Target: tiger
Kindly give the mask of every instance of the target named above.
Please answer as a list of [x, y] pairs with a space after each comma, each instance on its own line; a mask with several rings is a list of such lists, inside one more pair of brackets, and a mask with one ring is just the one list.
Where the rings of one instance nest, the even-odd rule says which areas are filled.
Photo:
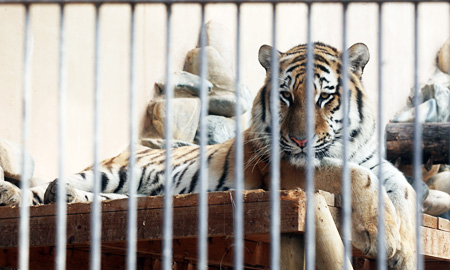
[[[311, 44], [313, 59], [313, 93], [315, 125], [313, 137], [308, 141], [306, 137], [306, 86], [307, 44], [298, 45], [283, 53], [275, 50], [270, 45], [263, 45], [258, 53], [259, 62], [266, 71], [264, 83], [255, 97], [252, 109], [250, 126], [243, 132], [244, 189], [269, 189], [271, 178], [271, 119], [270, 96], [272, 91], [272, 59], [278, 59], [279, 79], [273, 85], [279, 84], [279, 121], [280, 189], [306, 189], [306, 147], [309, 143], [313, 150], [314, 182], [315, 188], [337, 194], [341, 194], [341, 180], [343, 164], [343, 143], [344, 107], [342, 103], [343, 91], [343, 53], [331, 46], [320, 42]], [[356, 43], [347, 50], [349, 68], [348, 161], [351, 185], [352, 213], [352, 244], [369, 256], [377, 256], [378, 192], [383, 196], [386, 228], [385, 248], [389, 269], [415, 269], [415, 193], [401, 172], [384, 159], [379, 163], [376, 136], [376, 116], [365, 92], [362, 81], [363, 71], [370, 58], [368, 47], [362, 43]], [[144, 196], [163, 195], [166, 154], [165, 149], [152, 149], [139, 145], [135, 152], [136, 161], [135, 178], [137, 182], [137, 194]], [[208, 191], [223, 191], [234, 189], [236, 143], [234, 138], [219, 144], [207, 146], [206, 151], [208, 170]], [[173, 194], [199, 193], [200, 151], [199, 146], [185, 146], [171, 149], [171, 174]], [[131, 153], [124, 151], [115, 157], [102, 161], [99, 166], [101, 181], [101, 196], [102, 200], [128, 198], [128, 164]], [[93, 166], [67, 178], [67, 202], [88, 202], [93, 200], [94, 177]], [[55, 202], [58, 181], [54, 180], [49, 185], [30, 188], [30, 205]], [[9, 182], [1, 182], [0, 187], [0, 203], [12, 205], [20, 203], [20, 190]], [[384, 184], [382, 190], [377, 189], [379, 180]], [[379, 171], [382, 166], [383, 179], [378, 179]], [[273, 58], [273, 51], [278, 54]]]

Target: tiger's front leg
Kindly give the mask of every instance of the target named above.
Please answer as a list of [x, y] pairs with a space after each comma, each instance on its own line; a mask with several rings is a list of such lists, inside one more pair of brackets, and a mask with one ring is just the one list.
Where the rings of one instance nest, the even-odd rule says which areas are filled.
[[[351, 180], [352, 194], [352, 222], [353, 226], [352, 235], [352, 244], [357, 248], [369, 256], [376, 257], [377, 253], [378, 233], [377, 227], [379, 211], [378, 208], [378, 179], [370, 170], [350, 162], [349, 167]], [[336, 194], [341, 194], [342, 186], [342, 162], [334, 159], [325, 159], [321, 163], [315, 170], [315, 176], [314, 181], [316, 189], [324, 190]], [[385, 239], [386, 254], [387, 258], [393, 259], [401, 246], [400, 228], [397, 215], [394, 206], [383, 188], [383, 190], [385, 217], [384, 221], [386, 230]], [[305, 180], [298, 175], [303, 175], [299, 170], [303, 171], [305, 169], [297, 169], [287, 166], [281, 170], [281, 187], [284, 189], [289, 189], [297, 187], [305, 188]]]
[[[383, 185], [391, 202], [392, 202], [395, 208], [400, 226], [399, 231], [401, 238], [401, 246], [390, 262], [390, 267], [393, 269], [416, 269], [416, 242], [415, 235], [416, 221], [415, 223], [416, 196], [415, 192], [402, 173], [389, 162], [382, 162], [383, 181]], [[380, 167], [378, 166], [374, 168], [373, 172], [377, 174]]]

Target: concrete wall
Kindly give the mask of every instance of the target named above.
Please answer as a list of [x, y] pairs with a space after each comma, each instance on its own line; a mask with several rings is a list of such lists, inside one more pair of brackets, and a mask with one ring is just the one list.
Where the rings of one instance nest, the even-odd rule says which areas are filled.
[[[59, 32], [59, 8], [55, 5], [32, 5], [31, 10], [31, 19], [33, 46], [32, 105], [31, 133], [28, 147], [36, 162], [35, 176], [51, 179], [58, 175], [57, 143]], [[94, 8], [90, 5], [66, 5], [66, 38], [68, 62], [66, 173], [73, 173], [84, 168], [92, 163], [94, 60]], [[102, 5], [100, 16], [101, 20], [101, 137], [100, 150], [102, 158], [113, 156], [128, 146], [129, 32], [130, 9], [128, 5]], [[0, 5], [0, 136], [21, 143], [21, 130], [24, 21], [24, 8], [16, 5]], [[413, 6], [409, 4], [386, 4], [384, 8], [383, 27], [384, 38], [383, 81], [385, 111], [384, 123], [403, 106], [413, 81]], [[153, 83], [164, 76], [165, 60], [165, 5], [138, 5], [136, 14], [137, 62], [137, 110], [141, 121], [148, 101], [152, 98]], [[271, 4], [244, 4], [242, 8], [242, 80], [254, 92], [258, 91], [264, 79], [264, 72], [257, 60], [258, 49], [263, 44], [271, 44], [272, 14]], [[433, 73], [435, 54], [449, 35], [448, 4], [420, 4], [419, 14], [420, 46], [419, 73], [420, 81], [424, 81]], [[365, 86], [370, 96], [377, 101], [377, 6], [370, 4], [353, 4], [348, 7], [348, 45], [358, 42], [365, 42], [371, 50], [372, 58], [365, 70]], [[197, 44], [200, 21], [200, 6], [190, 5], [173, 5], [172, 36], [173, 71], [181, 70], [186, 53]], [[306, 6], [302, 4], [280, 4], [278, 8], [277, 46], [282, 52], [299, 43], [306, 42]], [[313, 39], [331, 44], [342, 49], [342, 6], [335, 4], [317, 4], [312, 7]], [[235, 20], [236, 8], [232, 4], [207, 5], [206, 12], [207, 20], [213, 19], [228, 26], [234, 36], [236, 24]]]

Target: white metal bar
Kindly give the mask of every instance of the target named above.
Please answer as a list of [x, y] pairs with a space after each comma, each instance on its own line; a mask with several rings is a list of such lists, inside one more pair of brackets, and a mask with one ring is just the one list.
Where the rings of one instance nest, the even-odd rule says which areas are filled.
[[64, 5], [60, 4], [60, 26], [59, 33], [60, 37], [59, 66], [59, 96], [58, 105], [59, 109], [58, 120], [58, 151], [59, 161], [58, 159], [59, 171], [57, 197], [57, 240], [56, 263], [56, 269], [62, 270], [66, 268], [66, 229], [67, 217], [66, 180], [64, 175], [65, 159], [65, 139], [67, 98], [67, 74], [65, 34], [64, 25], [65, 27]]
[[379, 211], [377, 228], [378, 232], [377, 251], [378, 249], [377, 260], [377, 270], [386, 270], [386, 259], [385, 236], [385, 227], [384, 220], [385, 212], [383, 192], [381, 192], [383, 189], [383, 159], [384, 131], [382, 123], [383, 123], [383, 91], [382, 82], [383, 76], [382, 72], [383, 58], [383, 49], [382, 51], [383, 42], [382, 38], [383, 36], [382, 27], [383, 29], [382, 18], [382, 4], [378, 4], [378, 119], [377, 123], [378, 141], [378, 161], [379, 167], [378, 180], [378, 207]]
[[343, 157], [342, 180], [342, 198], [343, 203], [342, 210], [342, 227], [344, 247], [344, 269], [349, 269], [350, 265], [348, 265], [349, 259], [351, 259], [352, 254], [351, 237], [352, 226], [351, 221], [351, 182], [348, 165], [349, 127], [349, 102], [350, 104], [349, 95], [349, 57], [347, 49], [347, 3], [344, 3], [342, 13], [343, 19], [342, 23], [343, 35], [342, 69], [342, 104], [344, 109], [343, 128], [342, 136], [343, 144]]
[[313, 144], [313, 140], [315, 124], [315, 105], [314, 100], [315, 90], [313, 86], [314, 74], [314, 45], [311, 39], [312, 32], [311, 31], [311, 4], [307, 4], [307, 54], [306, 79], [306, 113], [307, 111], [306, 130], [307, 143], [306, 147], [307, 155], [306, 180], [306, 192], [307, 196], [306, 207], [306, 218], [305, 222], [306, 230], [306, 246], [309, 247], [305, 249], [306, 265], [306, 270], [315, 270], [315, 253], [316, 249], [315, 234], [315, 213], [314, 208], [315, 204], [314, 199], [314, 162], [315, 156]]
[[166, 7], [166, 53], [166, 69], [165, 100], [166, 115], [165, 124], [165, 149], [166, 155], [164, 181], [164, 206], [163, 213], [164, 217], [163, 224], [163, 269], [166, 270], [172, 269], [172, 250], [173, 228], [173, 200], [172, 177], [171, 178], [172, 170], [171, 154], [172, 138], [172, 106], [173, 92], [171, 70], [171, 11], [171, 6], [169, 3]]
[[414, 141], [413, 146], [414, 152], [413, 163], [414, 171], [413, 176], [414, 180], [413, 184], [416, 191], [416, 241], [417, 263], [417, 270], [424, 270], [424, 264], [422, 252], [422, 248], [421, 227], [423, 219], [422, 210], [422, 173], [421, 169], [422, 161], [422, 126], [419, 120], [420, 110], [419, 106], [422, 100], [421, 94], [419, 90], [418, 81], [418, 64], [419, 59], [418, 56], [419, 46], [418, 39], [419, 41], [418, 22], [418, 5], [416, 2], [414, 5], [414, 106], [415, 110], [414, 125]]
[[244, 173], [243, 166], [244, 162], [243, 157], [243, 139], [241, 118], [242, 113], [241, 106], [241, 76], [240, 72], [241, 66], [241, 8], [240, 4], [236, 4], [236, 78], [235, 82], [236, 100], [235, 112], [236, 126], [235, 153], [235, 201], [234, 224], [234, 269], [239, 270], [243, 269], [244, 246], [243, 241], [244, 234], [243, 225], [244, 227], [243, 205]]
[[30, 30], [30, 16], [29, 5], [25, 5], [25, 14], [24, 57], [24, 61], [23, 94], [22, 104], [23, 108], [22, 115], [22, 156], [21, 179], [21, 191], [22, 195], [21, 200], [20, 214], [19, 245], [19, 265], [20, 269], [25, 270], [29, 269], [29, 206], [30, 196], [29, 192], [30, 186], [29, 181], [31, 176], [30, 173], [28, 161], [26, 157], [26, 151], [28, 143], [30, 122], [31, 100], [31, 76], [33, 45]]
[[207, 123], [206, 118], [208, 114], [208, 93], [206, 87], [207, 73], [208, 75], [207, 66], [207, 61], [205, 53], [206, 41], [205, 12], [205, 5], [201, 5], [201, 14], [200, 47], [200, 72], [201, 82], [200, 101], [201, 99], [199, 128], [200, 132], [200, 175], [199, 173], [200, 181], [199, 204], [199, 228], [198, 243], [199, 253], [198, 270], [207, 270], [207, 264], [208, 252], [207, 247], [208, 245], [207, 241], [208, 233], [208, 197], [207, 192], [208, 186], [208, 182], [207, 147]]
[[94, 197], [91, 206], [91, 244], [90, 263], [91, 261], [90, 270], [100, 270], [101, 262], [100, 254], [101, 250], [100, 244], [101, 240], [101, 207], [100, 203], [101, 181], [99, 167], [100, 164], [99, 155], [100, 127], [100, 91], [101, 87], [100, 78], [100, 50], [101, 46], [100, 33], [100, 5], [95, 5], [95, 54], [94, 59], [95, 71], [94, 100], [94, 163], [93, 167], [94, 177]]
[[130, 113], [129, 118], [130, 123], [129, 130], [130, 141], [129, 150], [130, 154], [129, 159], [128, 177], [129, 185], [128, 191], [129, 195], [128, 204], [128, 223], [127, 234], [128, 238], [127, 245], [127, 269], [132, 270], [136, 269], [136, 251], [137, 229], [137, 207], [136, 198], [137, 186], [135, 174], [135, 165], [136, 161], [135, 150], [135, 145], [137, 141], [137, 137], [136, 102], [136, 87], [135, 64], [135, 4], [131, 4], [130, 7], [130, 60], [130, 74], [129, 113]]
[[271, 234], [271, 269], [276, 270], [280, 269], [280, 198], [279, 194], [280, 184], [280, 157], [279, 134], [280, 130], [279, 123], [279, 61], [278, 52], [276, 46], [276, 12], [277, 4], [273, 2], [272, 7], [272, 41], [273, 45], [272, 49], [271, 70], [271, 89], [270, 93], [271, 125], [271, 182], [270, 186], [271, 194], [271, 222], [270, 226]]

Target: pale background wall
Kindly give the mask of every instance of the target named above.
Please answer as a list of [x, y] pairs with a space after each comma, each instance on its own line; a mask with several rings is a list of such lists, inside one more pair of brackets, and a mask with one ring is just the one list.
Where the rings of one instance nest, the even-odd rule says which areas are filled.
[[[57, 176], [57, 107], [59, 44], [59, 8], [55, 5], [34, 5], [31, 9], [32, 36], [33, 40], [32, 114], [29, 149], [36, 162], [35, 176], [51, 179]], [[93, 108], [94, 8], [90, 5], [66, 5], [67, 54], [68, 58], [67, 156], [66, 173], [73, 173], [84, 168], [92, 163]], [[129, 30], [130, 9], [128, 5], [103, 5], [101, 9], [102, 36], [101, 49], [101, 157], [105, 158], [116, 154], [128, 146]], [[385, 4], [384, 9], [384, 42], [383, 79], [385, 112], [385, 123], [404, 104], [413, 80], [413, 6], [409, 4]], [[0, 5], [0, 137], [21, 143], [21, 105], [24, 13], [23, 7], [12, 5]], [[146, 105], [151, 98], [154, 81], [163, 77], [165, 65], [165, 5], [137, 5], [137, 12], [137, 109], [140, 120], [144, 114]], [[254, 92], [258, 91], [264, 77], [264, 72], [257, 60], [258, 49], [263, 44], [271, 44], [271, 4], [247, 4], [242, 6], [242, 80]], [[434, 72], [434, 61], [436, 53], [450, 33], [448, 16], [449, 6], [445, 4], [420, 4], [420, 73], [420, 81], [424, 81]], [[348, 10], [348, 45], [358, 42], [365, 42], [371, 51], [372, 58], [365, 70], [365, 86], [370, 96], [376, 101], [377, 93], [377, 6], [372, 4], [351, 4]], [[200, 7], [196, 5], [174, 5], [173, 10], [173, 70], [177, 71], [182, 69], [185, 54], [197, 44], [200, 21]], [[278, 49], [284, 51], [297, 44], [306, 42], [306, 6], [302, 4], [279, 4], [278, 9]], [[342, 7], [336, 4], [317, 4], [313, 6], [313, 39], [329, 43], [341, 49], [342, 45], [341, 13]], [[234, 36], [236, 7], [230, 4], [207, 5], [207, 20], [213, 19], [228, 26]]]

